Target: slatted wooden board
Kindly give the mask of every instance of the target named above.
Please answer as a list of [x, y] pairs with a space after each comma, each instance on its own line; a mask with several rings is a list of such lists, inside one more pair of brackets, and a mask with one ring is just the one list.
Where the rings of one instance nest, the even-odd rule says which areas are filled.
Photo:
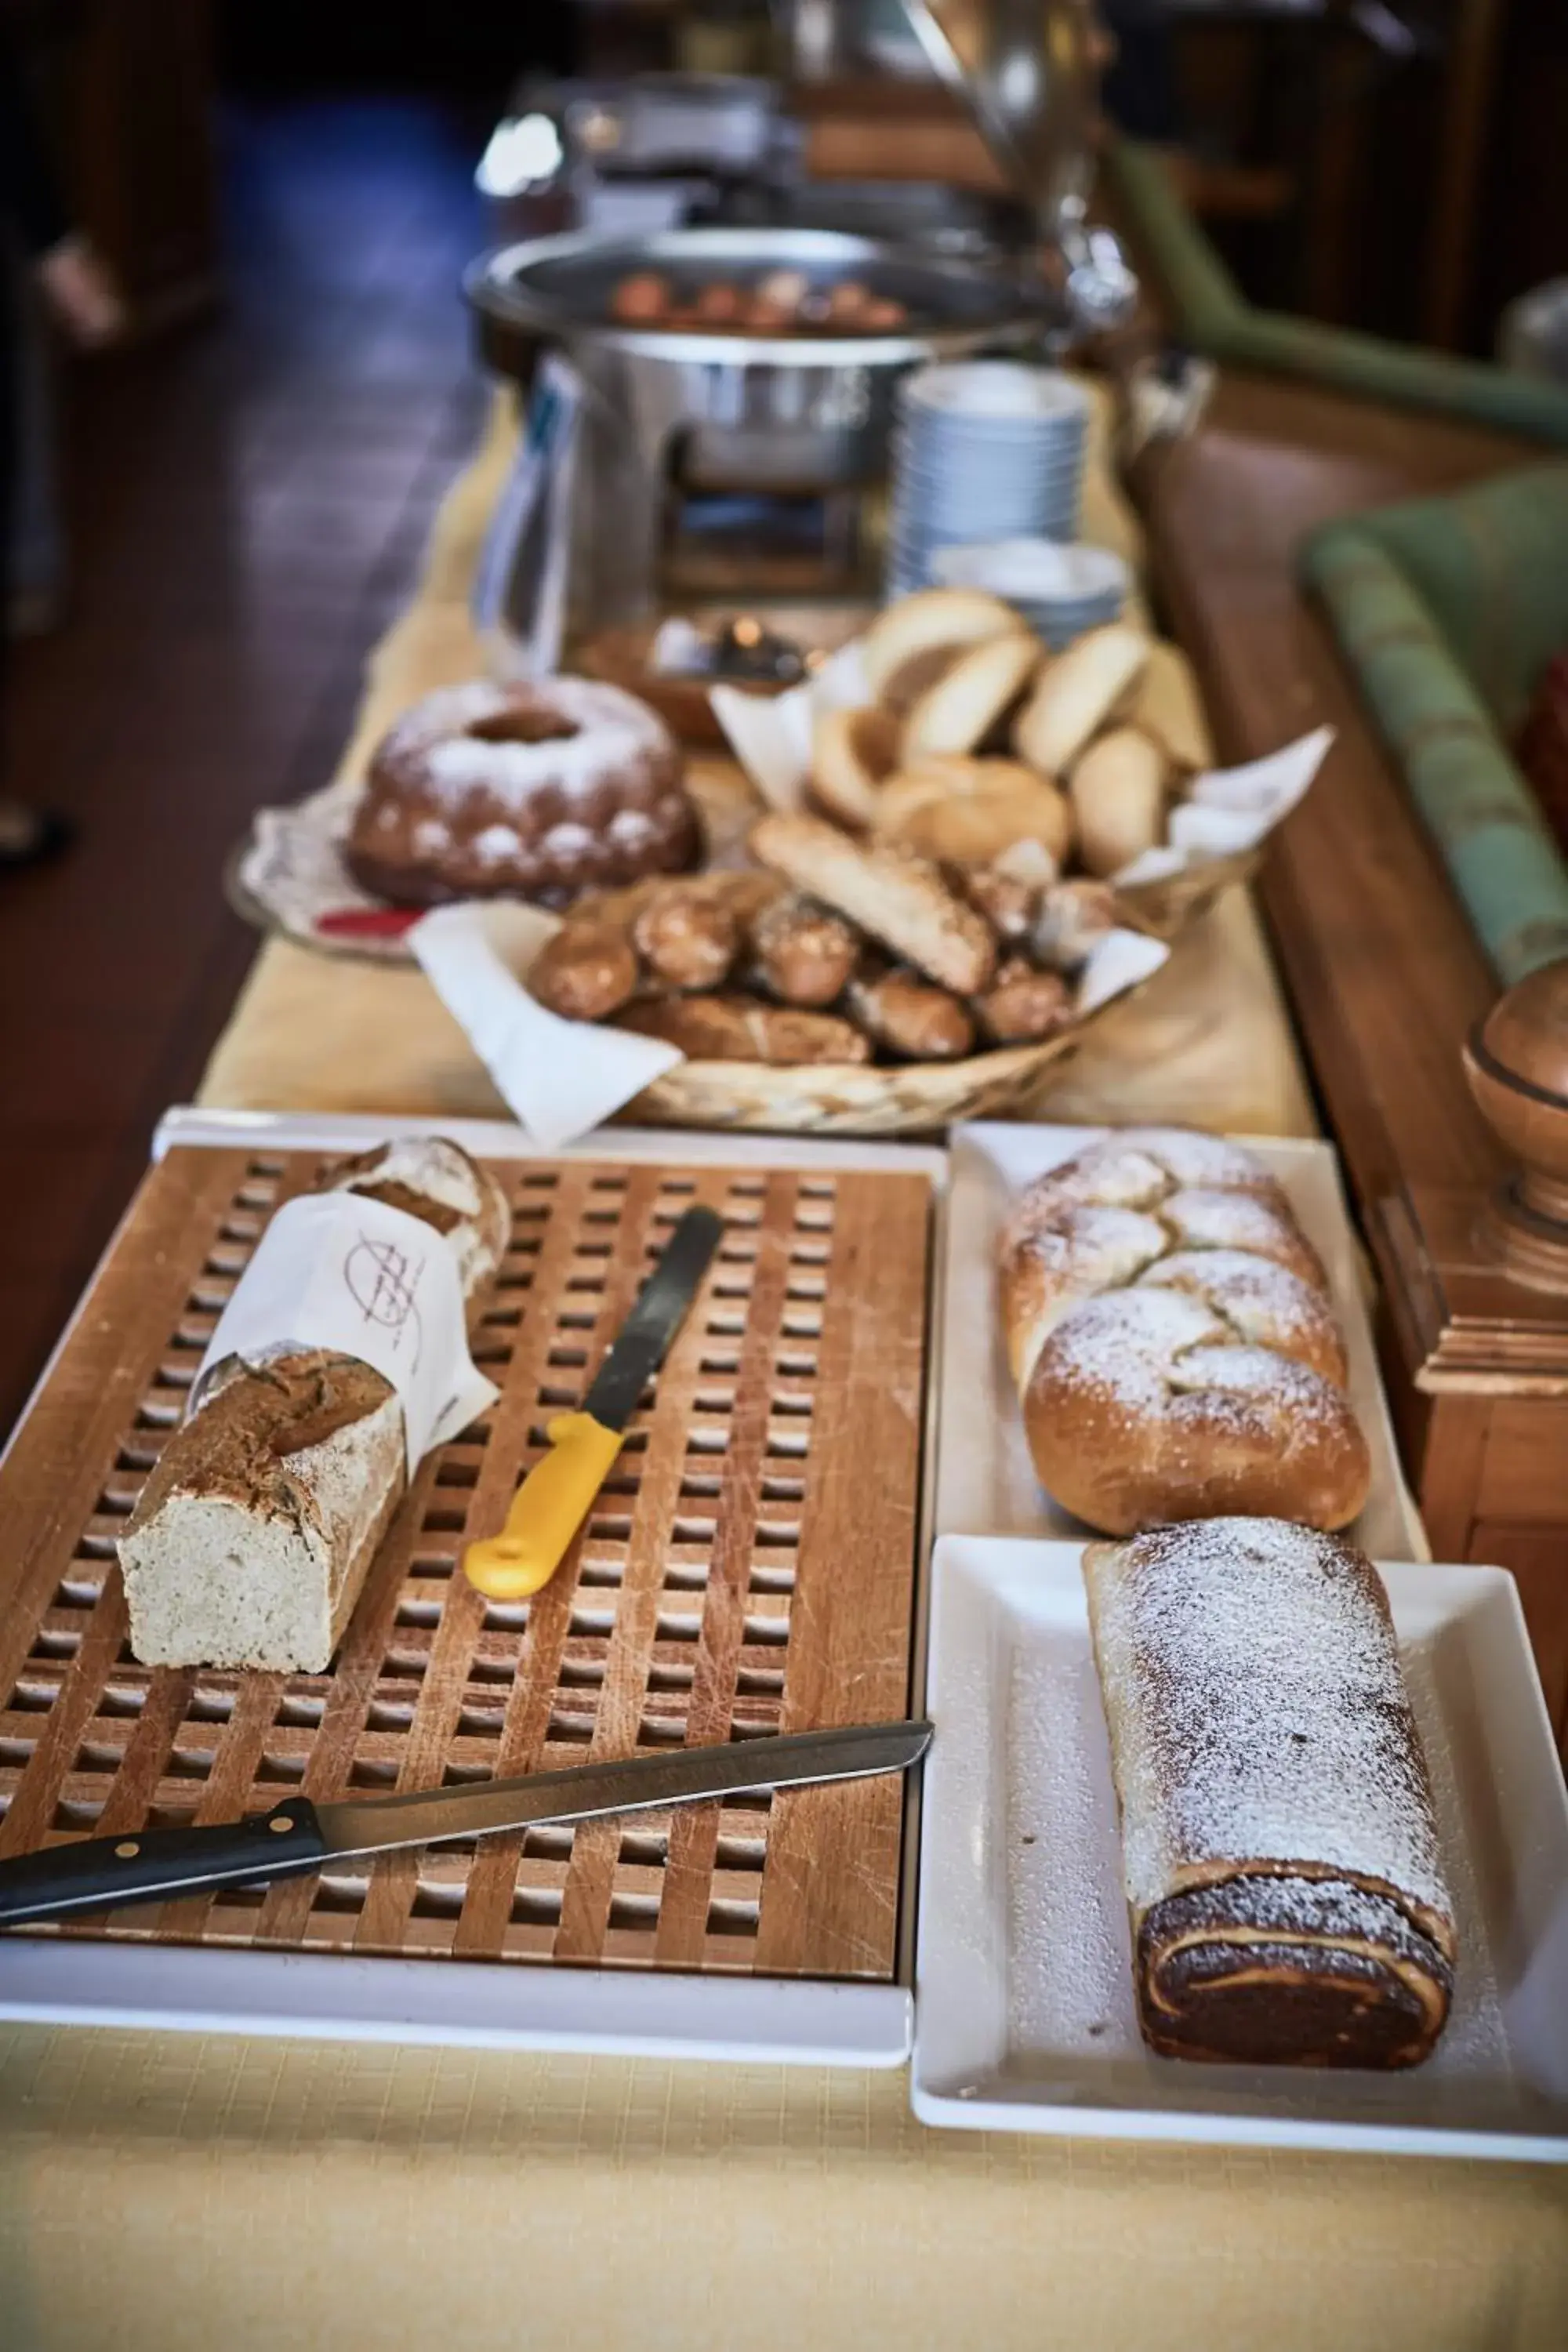
[[[316, 1176], [320, 1155], [184, 1147], [151, 1171], [0, 1476], [0, 1853], [26, 1850], [61, 1835], [230, 1818], [300, 1786], [312, 1799], [458, 1783], [691, 1742], [900, 1716], [907, 1710], [917, 1547], [931, 1198], [925, 1175], [573, 1161], [496, 1163], [513, 1206], [512, 1243], [477, 1333], [475, 1358], [502, 1390], [490, 1414], [422, 1465], [368, 1581], [331, 1674], [321, 1677], [142, 1668], [131, 1656], [114, 1541], [185, 1397], [215, 1319], [273, 1210]], [[47, 1932], [266, 1948], [888, 1979], [894, 1970], [903, 1805], [896, 1780], [877, 1780], [395, 1855], [279, 1885], [127, 1909]], [[457, 1569], [465, 1540], [496, 1528], [552, 1412], [577, 1403], [671, 1223], [699, 1199], [724, 1217], [721, 1250], [573, 1555], [532, 1603], [487, 1602]]]

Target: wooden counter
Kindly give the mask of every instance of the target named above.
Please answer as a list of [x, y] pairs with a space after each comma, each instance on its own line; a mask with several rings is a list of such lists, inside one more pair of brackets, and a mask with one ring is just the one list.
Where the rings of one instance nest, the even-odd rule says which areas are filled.
[[[1479, 1260], [1473, 1238], [1489, 1198], [1508, 1172], [1462, 1077], [1459, 1045], [1499, 991], [1445, 873], [1321, 618], [1294, 584], [1294, 552], [1304, 532], [1334, 515], [1460, 485], [1540, 455], [1489, 431], [1344, 399], [1299, 383], [1232, 374], [1222, 382], [1200, 435], [1146, 459], [1140, 477], [1154, 587], [1197, 670], [1221, 756], [1244, 759], [1326, 719], [1339, 730], [1335, 752], [1267, 858], [1260, 896], [1325, 1121], [1342, 1150], [1357, 1211], [1383, 1281], [1384, 1367], [1405, 1455], [1437, 1558], [1500, 1561], [1517, 1575], [1560, 1740], [1568, 1738], [1568, 1303], [1517, 1291]], [[1519, 1333], [1527, 1328], [1531, 1366], [1520, 1370]]]

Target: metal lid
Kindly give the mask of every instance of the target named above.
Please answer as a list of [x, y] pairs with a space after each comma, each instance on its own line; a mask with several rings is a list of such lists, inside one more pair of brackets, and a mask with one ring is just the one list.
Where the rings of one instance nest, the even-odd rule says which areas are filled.
[[[650, 236], [630, 237], [576, 233], [508, 247], [480, 257], [465, 274], [465, 293], [484, 317], [530, 335], [669, 360], [826, 368], [899, 366], [925, 357], [961, 353], [988, 343], [1021, 342], [1061, 325], [1053, 296], [1042, 281], [1027, 282], [1002, 267], [980, 268], [868, 237], [827, 231], [739, 227], [672, 230]], [[658, 272], [679, 291], [723, 278], [747, 282], [781, 268], [798, 270], [823, 287], [853, 278], [904, 305], [908, 323], [895, 330], [858, 334], [801, 328], [786, 333], [629, 324], [610, 316], [610, 299], [617, 281], [632, 272]]]

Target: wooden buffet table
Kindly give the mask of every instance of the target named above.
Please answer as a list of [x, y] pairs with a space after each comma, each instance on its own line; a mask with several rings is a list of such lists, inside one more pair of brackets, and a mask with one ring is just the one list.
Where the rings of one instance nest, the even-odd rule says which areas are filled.
[[[1406, 1464], [1437, 1559], [1501, 1562], [1518, 1578], [1560, 1742], [1568, 1729], [1568, 1300], [1520, 1291], [1489, 1269], [1474, 1239], [1489, 1198], [1510, 1172], [1466, 1087], [1459, 1046], [1500, 992], [1442, 866], [1321, 618], [1294, 583], [1294, 550], [1312, 526], [1352, 510], [1448, 488], [1534, 460], [1541, 452], [1480, 428], [1346, 399], [1298, 383], [1231, 374], [1223, 380], [1201, 436], [1149, 461], [1142, 481], [1153, 579], [1174, 632], [1196, 667], [1221, 754], [1244, 759], [1325, 718], [1340, 730], [1335, 752], [1265, 860], [1260, 897], [1327, 1129], [1336, 1140], [1383, 1288], [1384, 1367]], [[1528, 1332], [1531, 1363], [1521, 1370], [1519, 1333]]]
[[[1439, 2352], [1490, 2345], [1552, 2352], [1568, 2337], [1568, 2176], [1555, 2170], [931, 2132], [912, 2120], [905, 2076], [13, 2027], [0, 2030], [0, 2338], [8, 2352], [195, 2352], [288, 2344], [290, 2352], [407, 2352], [412, 2346], [628, 2345], [903, 2352], [921, 2346], [1202, 2348], [1256, 2343], [1291, 2352]], [[205, 1099], [236, 1106], [425, 1108], [434, 1117], [496, 1108], [482, 1073], [418, 976], [339, 964], [269, 944], [209, 1069]], [[1163, 989], [1110, 1020], [1051, 1106], [1063, 1117], [1184, 1117], [1283, 1134], [1309, 1131], [1312, 1115], [1250, 902], [1237, 893], [1193, 941]], [[445, 511], [424, 593], [377, 656], [357, 748], [412, 691], [473, 664], [464, 597], [475, 538], [504, 448], [491, 445]], [[1255, 721], [1274, 741], [1304, 716], [1299, 682], [1276, 664], [1272, 715]], [[1228, 737], [1238, 734], [1234, 692], [1217, 705]]]

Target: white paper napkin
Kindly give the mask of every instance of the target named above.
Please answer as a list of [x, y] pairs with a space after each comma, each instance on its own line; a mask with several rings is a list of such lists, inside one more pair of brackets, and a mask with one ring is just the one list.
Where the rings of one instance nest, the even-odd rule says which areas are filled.
[[462, 1026], [516, 1118], [543, 1150], [554, 1150], [600, 1124], [658, 1076], [685, 1058], [674, 1046], [606, 1025], [564, 1020], [536, 1002], [522, 982], [531, 961], [558, 926], [555, 917], [514, 903], [465, 904], [436, 909], [409, 931], [408, 944], [443, 1002]]
[[801, 808], [809, 772], [814, 725], [818, 713], [833, 709], [862, 707], [872, 699], [857, 639], [841, 648], [800, 684], [775, 697], [758, 696], [721, 683], [710, 688], [710, 702], [734, 752], [765, 801], [775, 810], [789, 814]]
[[209, 1373], [229, 1358], [259, 1364], [283, 1352], [322, 1348], [355, 1358], [377, 1370], [397, 1392], [403, 1409], [406, 1461], [410, 1475], [426, 1451], [456, 1435], [495, 1400], [500, 1391], [474, 1367], [468, 1346], [464, 1299], [456, 1255], [436, 1228], [405, 1211], [348, 1191], [296, 1197], [277, 1212], [219, 1319], [191, 1389], [191, 1410], [200, 1411]]

